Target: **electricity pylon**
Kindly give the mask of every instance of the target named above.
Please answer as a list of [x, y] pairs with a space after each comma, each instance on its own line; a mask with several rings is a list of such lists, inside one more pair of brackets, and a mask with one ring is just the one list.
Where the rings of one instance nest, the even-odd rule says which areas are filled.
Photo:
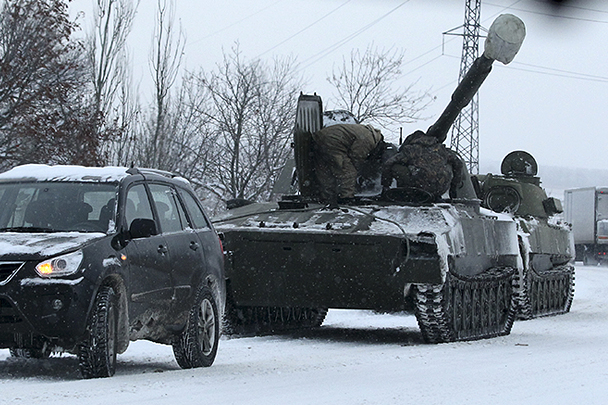
[[[475, 174], [479, 174], [479, 97], [476, 93], [469, 105], [462, 109], [453, 126], [451, 137], [451, 148], [460, 154], [464, 160], [470, 173]], [[481, 0], [466, 0], [465, 9], [465, 17], [463, 26], [463, 46], [459, 77], [460, 82], [479, 55], [480, 20]], [[452, 30], [443, 34], [449, 34]]]

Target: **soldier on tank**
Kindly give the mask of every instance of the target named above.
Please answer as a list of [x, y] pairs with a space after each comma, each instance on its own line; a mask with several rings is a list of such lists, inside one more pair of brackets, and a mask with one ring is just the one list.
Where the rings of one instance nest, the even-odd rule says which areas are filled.
[[416, 131], [405, 139], [397, 154], [389, 159], [383, 164], [382, 177], [382, 184], [385, 189], [390, 187], [395, 179], [398, 188], [412, 188], [422, 190], [430, 195], [430, 201], [437, 200], [450, 189], [450, 197], [455, 197], [455, 191], [462, 181], [463, 163], [458, 154], [443, 145], [436, 137], [427, 135], [421, 131]]
[[383, 147], [383, 136], [380, 131], [369, 125], [355, 124], [336, 124], [324, 128], [312, 134], [314, 154], [314, 168], [319, 188], [319, 193], [322, 200], [329, 202], [336, 202], [340, 200], [348, 200], [354, 198], [358, 173], [362, 166], [370, 156], [375, 156], [375, 151]]

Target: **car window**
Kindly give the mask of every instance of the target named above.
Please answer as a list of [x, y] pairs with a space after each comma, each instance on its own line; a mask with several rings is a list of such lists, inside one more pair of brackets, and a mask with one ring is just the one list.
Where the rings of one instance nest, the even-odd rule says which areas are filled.
[[0, 229], [9, 229], [25, 231], [33, 229], [49, 232], [73, 231], [84, 232], [104, 232], [108, 230], [110, 221], [114, 219], [114, 212], [113, 205], [104, 211], [110, 200], [114, 200], [116, 193], [116, 185], [108, 183], [68, 182], [55, 182], [22, 183], [4, 184], [0, 186]]
[[145, 188], [144, 184], [138, 184], [133, 186], [128, 190], [127, 195], [125, 209], [125, 217], [127, 226], [130, 227], [133, 220], [137, 218], [154, 219], [152, 212], [151, 207]]
[[202, 210], [198, 204], [193, 196], [188, 192], [184, 190], [180, 190], [180, 194], [182, 198], [188, 212], [191, 220], [195, 229], [202, 229], [209, 228], [209, 225], [205, 216]]
[[[12, 227], [31, 226], [35, 228], [38, 224], [34, 214], [28, 214], [26, 221], [26, 212], [34, 196], [37, 192], [37, 187], [25, 185], [16, 189], [17, 193], [13, 203], [9, 206], [14, 207], [14, 209], [9, 209], [12, 215], [7, 218], [6, 224], [4, 220], [2, 226]], [[32, 212], [33, 208], [29, 208], [29, 211]]]
[[157, 210], [161, 227], [163, 233], [167, 233], [180, 231], [187, 227], [187, 223], [185, 218], [185, 214], [178, 200], [174, 189], [168, 186], [159, 184], [151, 184], [149, 185], [153, 201]]

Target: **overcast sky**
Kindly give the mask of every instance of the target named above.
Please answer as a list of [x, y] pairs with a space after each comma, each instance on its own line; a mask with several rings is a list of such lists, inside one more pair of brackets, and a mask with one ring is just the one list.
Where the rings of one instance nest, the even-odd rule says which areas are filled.
[[[424, 114], [431, 119], [403, 126], [405, 135], [419, 129], [426, 130], [442, 111], [457, 83], [462, 45], [461, 37], [441, 35], [446, 31], [463, 25], [465, 0], [230, 0], [220, 1], [176, 0], [176, 15], [187, 37], [184, 66], [188, 69], [212, 69], [222, 56], [222, 49], [228, 50], [238, 41], [245, 57], [271, 59], [275, 56], [296, 56], [308, 84], [304, 92], [321, 94], [328, 109], [331, 89], [326, 80], [327, 75], [355, 48], [364, 49], [372, 43], [381, 48], [405, 49], [406, 54], [402, 86], [416, 82], [416, 89], [430, 90], [438, 99]], [[608, 78], [608, 4], [605, 0], [569, 2], [559, 15], [538, 0], [482, 0], [481, 19], [487, 29], [497, 15], [508, 12], [519, 16], [526, 24], [527, 37], [514, 62], [506, 67], [497, 62], [480, 91], [480, 162], [499, 162], [510, 151], [520, 149], [533, 153], [541, 167], [545, 165], [607, 169]], [[149, 98], [149, 71], [147, 59], [152, 40], [156, 0], [141, 0], [129, 46], [134, 60], [134, 77], [142, 83], [142, 96]], [[85, 11], [80, 24], [86, 29], [93, 0], [72, 0], [70, 12]], [[388, 139], [396, 140], [397, 134], [384, 134]]]

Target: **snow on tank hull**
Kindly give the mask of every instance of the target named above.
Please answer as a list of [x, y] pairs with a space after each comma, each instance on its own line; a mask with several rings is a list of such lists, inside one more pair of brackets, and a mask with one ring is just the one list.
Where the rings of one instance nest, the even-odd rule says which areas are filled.
[[[512, 298], [512, 279], [520, 262], [516, 223], [509, 217], [499, 215], [479, 207], [479, 200], [447, 204], [434, 204], [421, 206], [369, 204], [328, 209], [321, 205], [309, 204], [305, 207], [281, 209], [275, 204], [255, 204], [232, 210], [213, 224], [224, 234], [224, 246], [227, 253], [226, 269], [232, 305], [232, 324], [241, 324], [240, 333], [247, 329], [253, 333], [278, 330], [285, 326], [275, 320], [294, 317], [294, 308], [322, 313], [328, 308], [370, 309], [381, 311], [415, 311], [425, 339], [430, 342], [476, 339], [509, 333], [515, 311]], [[470, 300], [478, 300], [476, 312], [471, 310]], [[274, 313], [274, 326], [270, 316], [265, 315]], [[438, 312], [436, 305], [444, 306]], [[303, 326], [295, 322], [292, 326]]]

